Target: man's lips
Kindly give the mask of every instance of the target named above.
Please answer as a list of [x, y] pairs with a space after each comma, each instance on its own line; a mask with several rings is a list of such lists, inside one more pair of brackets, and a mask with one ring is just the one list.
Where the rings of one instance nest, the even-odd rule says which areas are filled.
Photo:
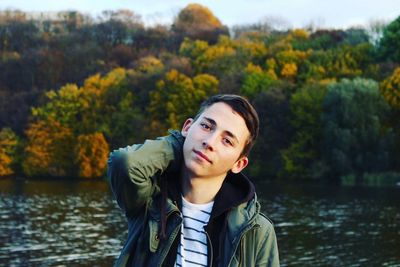
[[212, 162], [206, 155], [201, 152], [194, 149], [195, 150], [193, 150], [195, 154], [196, 154], [200, 157], [204, 159], [210, 163], [212, 163]]

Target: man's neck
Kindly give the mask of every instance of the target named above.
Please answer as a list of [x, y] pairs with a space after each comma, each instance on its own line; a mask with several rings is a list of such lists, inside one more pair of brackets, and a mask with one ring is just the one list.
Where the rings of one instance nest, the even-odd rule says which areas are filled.
[[214, 177], [196, 177], [190, 174], [183, 169], [181, 173], [182, 177], [182, 192], [185, 199], [191, 203], [198, 204], [204, 204], [213, 201], [216, 195], [220, 189], [224, 180], [226, 175]]

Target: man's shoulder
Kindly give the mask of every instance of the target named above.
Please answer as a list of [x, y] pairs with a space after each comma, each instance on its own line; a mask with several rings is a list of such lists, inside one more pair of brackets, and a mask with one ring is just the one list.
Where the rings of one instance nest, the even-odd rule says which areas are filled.
[[274, 231], [274, 224], [273, 220], [268, 217], [265, 213], [261, 212], [261, 206], [255, 196], [254, 202], [255, 200], [257, 207], [257, 211], [255, 215], [255, 218], [254, 223], [259, 226], [259, 230], [265, 233], [267, 233], [271, 231]]
[[262, 227], [271, 228], [273, 228], [274, 223], [273, 222], [268, 216], [261, 212], [257, 214], [256, 220], [257, 224], [258, 224]]

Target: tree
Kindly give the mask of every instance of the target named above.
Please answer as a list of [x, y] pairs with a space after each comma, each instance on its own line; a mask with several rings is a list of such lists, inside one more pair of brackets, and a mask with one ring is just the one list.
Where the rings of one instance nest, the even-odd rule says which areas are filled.
[[74, 140], [71, 129], [68, 128], [61, 125], [61, 123], [51, 118], [50, 117], [47, 121], [41, 120], [31, 123], [29, 127], [26, 131], [27, 141], [27, 145], [25, 148], [25, 157], [22, 165], [24, 173], [28, 176], [45, 176], [49, 175], [57, 177], [74, 175], [73, 160], [73, 154]]
[[248, 168], [248, 170], [253, 177], [266, 177], [270, 179], [277, 178], [283, 167], [283, 160], [280, 151], [288, 147], [288, 143], [293, 133], [289, 121], [290, 117], [289, 100], [289, 92], [293, 90], [292, 84], [280, 82], [275, 84], [266, 92], [262, 92], [254, 97], [252, 101], [258, 113], [260, 120], [260, 132], [255, 145], [250, 154], [251, 161], [254, 162]]
[[176, 70], [172, 70], [165, 75], [165, 79], [158, 82], [157, 85], [157, 89], [150, 93], [150, 101], [149, 112], [151, 115], [152, 120], [151, 125], [151, 133], [154, 135], [158, 135], [165, 134], [166, 130], [170, 128], [176, 129], [180, 128], [185, 119], [195, 115], [198, 107], [202, 101], [206, 99], [209, 95], [215, 94], [218, 90], [218, 80], [213, 76], [206, 74], [200, 74], [192, 79], [185, 75], [180, 73]]
[[382, 126], [388, 111], [388, 106], [379, 92], [378, 85], [375, 81], [358, 78], [352, 80], [344, 79], [338, 83], [329, 85], [323, 108], [323, 158], [330, 168], [329, 173], [331, 179], [337, 179], [341, 176], [348, 175], [355, 175], [360, 183], [365, 172], [374, 173], [388, 171], [392, 166], [392, 160], [393, 134], [391, 129], [386, 129]]
[[243, 83], [240, 93], [252, 99], [259, 94], [268, 90], [275, 82], [276, 78], [271, 75], [267, 72], [262, 70], [261, 67], [249, 64], [245, 72]]
[[395, 156], [394, 156], [397, 168], [395, 169], [400, 170], [400, 159], [399, 155], [400, 147], [400, 119], [399, 121], [400, 113], [400, 68], [396, 68], [391, 76], [387, 77], [380, 85], [380, 90], [387, 103], [392, 107], [392, 114], [387, 122], [388, 126], [393, 128], [396, 135], [396, 150], [397, 152]]
[[380, 88], [382, 94], [387, 102], [394, 108], [398, 110], [400, 110], [400, 68], [396, 68], [391, 76], [388, 77], [381, 83]]
[[84, 178], [100, 177], [100, 176], [104, 175], [107, 164], [107, 160], [109, 151], [109, 147], [102, 133], [93, 133], [95, 134], [83, 135], [79, 135], [75, 147], [75, 162], [78, 167], [78, 176]]
[[282, 151], [282, 156], [284, 163], [283, 171], [281, 175], [285, 177], [297, 179], [300, 178], [317, 178], [322, 171], [318, 169], [323, 165], [320, 159], [321, 153], [320, 146], [321, 148], [322, 133], [321, 120], [323, 101], [326, 94], [326, 87], [319, 84], [310, 84], [297, 91], [291, 96], [290, 103], [291, 116], [290, 123], [294, 131], [294, 135], [290, 143], [289, 147]]
[[180, 11], [174, 22], [171, 29], [181, 37], [186, 36], [194, 40], [198, 39], [207, 41], [210, 43], [214, 43], [218, 40], [218, 36], [222, 34], [228, 34], [228, 29], [222, 25], [218, 18], [206, 7], [198, 4], [190, 4]]
[[379, 42], [378, 47], [378, 51], [383, 59], [389, 61], [396, 62], [400, 62], [400, 16], [393, 21], [385, 27], [383, 31], [383, 35]]
[[15, 152], [18, 145], [18, 138], [14, 132], [9, 128], [3, 128], [0, 132], [0, 176], [4, 176], [13, 174], [16, 171], [13, 169], [13, 165], [14, 165], [16, 160], [16, 156]]

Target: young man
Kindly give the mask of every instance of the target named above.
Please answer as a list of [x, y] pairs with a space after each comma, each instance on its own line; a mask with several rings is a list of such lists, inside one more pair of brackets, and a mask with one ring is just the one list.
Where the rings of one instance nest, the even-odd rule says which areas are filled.
[[275, 233], [272, 225], [268, 219], [260, 213], [260, 205], [256, 197], [254, 186], [241, 172], [249, 163], [247, 156], [258, 134], [259, 123], [257, 113], [247, 100], [237, 95], [215, 95], [204, 102], [195, 118], [186, 120], [180, 133], [172, 130], [170, 135], [153, 140], [148, 140], [143, 144], [130, 146], [112, 152], [108, 162], [108, 174], [111, 182], [112, 190], [119, 205], [125, 212], [128, 222], [128, 239], [115, 266], [279, 266], [278, 252]]

